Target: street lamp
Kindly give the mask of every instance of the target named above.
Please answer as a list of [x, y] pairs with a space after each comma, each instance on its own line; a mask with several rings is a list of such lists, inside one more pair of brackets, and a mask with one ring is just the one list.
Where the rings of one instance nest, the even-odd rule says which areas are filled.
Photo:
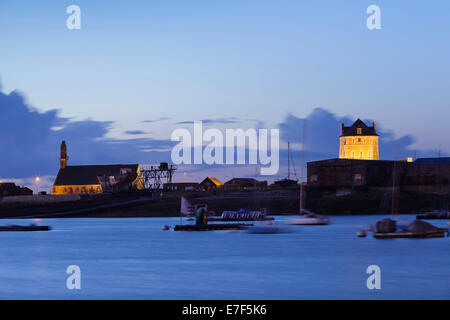
[[39, 184], [40, 178], [38, 177], [35, 178], [36, 184], [36, 193], [38, 196], [39, 192]]

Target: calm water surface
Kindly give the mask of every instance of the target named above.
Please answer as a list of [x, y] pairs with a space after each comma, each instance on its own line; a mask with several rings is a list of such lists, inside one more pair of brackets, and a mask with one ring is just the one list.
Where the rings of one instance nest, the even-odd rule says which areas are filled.
[[[375, 240], [370, 234], [365, 238], [356, 238], [356, 232], [363, 227], [374, 223], [384, 216], [367, 216], [345, 217], [332, 217], [332, 223], [328, 226], [294, 227], [299, 232], [283, 234], [246, 234], [223, 231], [207, 232], [184, 232], [162, 231], [161, 227], [166, 224], [173, 226], [179, 223], [179, 218], [63, 219], [46, 219], [39, 222], [54, 227], [51, 232], [0, 232], [0, 298], [5, 299], [431, 299], [450, 299], [450, 238]], [[381, 266], [382, 290], [368, 290], [366, 286], [366, 268], [373, 264]], [[82, 290], [67, 290], [66, 285], [66, 268], [70, 265], [77, 265], [81, 268]], [[0, 220], [0, 225], [29, 223], [32, 221]], [[447, 227], [447, 220], [433, 221], [436, 226]], [[414, 216], [402, 216], [411, 221]], [[285, 217], [279, 217], [280, 224]]]

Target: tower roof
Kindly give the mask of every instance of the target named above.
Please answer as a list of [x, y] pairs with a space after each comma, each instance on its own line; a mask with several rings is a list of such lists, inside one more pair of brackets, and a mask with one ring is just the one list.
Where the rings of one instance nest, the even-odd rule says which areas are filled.
[[[341, 136], [356, 136], [360, 135], [367, 136], [379, 136], [376, 132], [376, 125], [374, 121], [373, 126], [370, 127], [365, 124], [362, 120], [358, 118], [353, 124], [352, 126], [348, 127], [347, 127], [342, 124], [341, 125]], [[362, 130], [359, 134], [358, 132], [358, 128]]]

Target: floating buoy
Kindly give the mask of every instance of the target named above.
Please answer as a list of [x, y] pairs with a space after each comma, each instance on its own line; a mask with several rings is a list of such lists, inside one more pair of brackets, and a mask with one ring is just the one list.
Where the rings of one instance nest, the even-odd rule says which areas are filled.
[[357, 232], [357, 236], [360, 237], [366, 237], [366, 232], [363, 230], [361, 230]]
[[170, 226], [166, 225], [165, 224], [162, 228], [162, 230], [166, 231], [170, 230]]

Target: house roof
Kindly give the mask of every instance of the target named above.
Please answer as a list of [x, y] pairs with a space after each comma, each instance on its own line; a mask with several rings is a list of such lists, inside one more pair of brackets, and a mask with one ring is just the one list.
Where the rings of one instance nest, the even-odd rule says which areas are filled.
[[[376, 130], [375, 126], [370, 127], [365, 124], [361, 119], [357, 119], [353, 124], [352, 126], [348, 127], [347, 127], [342, 124], [341, 127], [342, 129], [341, 136], [355, 136], [359, 135], [368, 136], [378, 136], [376, 132]], [[361, 134], [358, 134], [358, 128], [361, 128]]]
[[116, 176], [120, 175], [122, 169], [131, 169], [132, 174], [135, 178], [137, 176], [138, 164], [117, 164], [113, 165], [90, 165], [68, 166], [64, 168], [60, 169], [54, 183], [55, 186], [62, 185], [93, 185], [100, 184], [98, 180], [97, 176], [101, 175], [112, 176]]
[[214, 177], [208, 177], [204, 179], [200, 184], [203, 184], [209, 180], [217, 186], [220, 186], [224, 184], [221, 181]]
[[257, 179], [251, 178], [232, 178], [232, 179], [226, 182], [225, 181], [225, 185], [238, 184], [253, 184], [259, 181], [255, 180]]
[[0, 183], [0, 190], [8, 190], [10, 191], [17, 190], [19, 187], [14, 184], [16, 183]]

